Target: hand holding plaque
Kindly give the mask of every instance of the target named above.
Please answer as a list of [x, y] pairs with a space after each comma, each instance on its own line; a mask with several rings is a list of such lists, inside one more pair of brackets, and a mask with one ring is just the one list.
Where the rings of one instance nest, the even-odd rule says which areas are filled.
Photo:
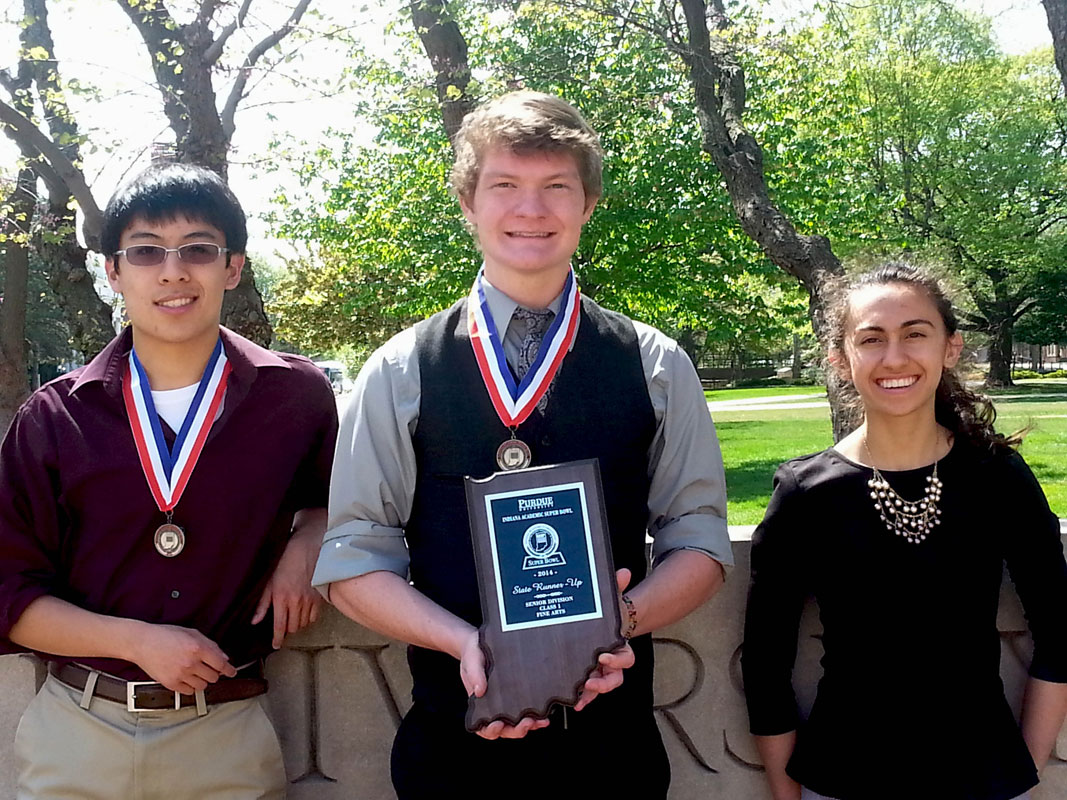
[[[635, 656], [629, 642], [625, 640], [624, 645], [610, 652], [601, 654], [598, 659], [598, 665], [586, 680], [581, 696], [575, 706], [575, 711], [580, 711], [599, 695], [620, 687], [624, 679], [624, 670], [634, 666]], [[625, 591], [629, 583], [631, 573], [627, 568], [616, 571], [616, 581], [619, 594]]]
[[524, 717], [543, 719], [553, 703], [586, 705], [599, 690], [613, 689], [632, 654], [627, 649], [605, 658], [606, 675], [596, 677], [585, 695], [587, 677], [600, 665], [599, 657], [625, 644], [622, 637], [616, 587], [597, 463], [593, 460], [498, 474], [481, 481], [467, 479], [466, 488], [483, 615], [479, 641], [486, 658], [487, 686], [484, 696], [469, 699], [467, 729], [477, 730], [496, 721], [516, 726]]

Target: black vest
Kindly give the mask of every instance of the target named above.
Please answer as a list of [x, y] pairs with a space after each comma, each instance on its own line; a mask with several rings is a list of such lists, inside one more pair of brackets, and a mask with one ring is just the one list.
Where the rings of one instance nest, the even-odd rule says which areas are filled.
[[[413, 441], [418, 468], [412, 512], [404, 531], [410, 554], [410, 576], [416, 588], [438, 604], [476, 626], [482, 621], [463, 482], [464, 476], [485, 477], [498, 470], [495, 460], [496, 448], [511, 435], [494, 410], [475, 360], [467, 331], [467, 307], [465, 299], [416, 326], [416, 347], [421, 383], [419, 418]], [[655, 418], [644, 377], [636, 333], [628, 318], [603, 309], [582, 296], [580, 323], [574, 345], [556, 376], [545, 415], [536, 410], [518, 428], [518, 437], [531, 447], [535, 466], [595, 457], [599, 459], [615, 564], [632, 570], [631, 589], [647, 572], [645, 541], [649, 493], [648, 452], [655, 430]], [[461, 712], [467, 704], [454, 659], [442, 653], [413, 647], [409, 651], [415, 700], [442, 711]], [[619, 703], [628, 698], [651, 708], [652, 653], [649, 636], [633, 642], [638, 664], [627, 672], [624, 688], [611, 693]]]

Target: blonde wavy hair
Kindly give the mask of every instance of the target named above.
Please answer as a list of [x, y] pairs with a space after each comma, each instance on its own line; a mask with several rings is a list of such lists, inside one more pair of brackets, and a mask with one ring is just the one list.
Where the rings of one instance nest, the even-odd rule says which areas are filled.
[[454, 140], [455, 160], [451, 175], [451, 192], [465, 200], [470, 199], [477, 184], [482, 160], [489, 149], [502, 148], [520, 154], [542, 152], [570, 154], [574, 157], [588, 203], [602, 195], [602, 164], [603, 156], [598, 137], [577, 109], [559, 97], [538, 92], [523, 90], [508, 93], [485, 104], [466, 116]]

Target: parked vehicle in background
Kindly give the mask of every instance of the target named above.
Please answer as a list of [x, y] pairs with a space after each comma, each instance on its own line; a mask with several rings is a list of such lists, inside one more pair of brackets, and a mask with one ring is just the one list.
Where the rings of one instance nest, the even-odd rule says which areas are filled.
[[330, 382], [335, 394], [341, 394], [344, 388], [344, 383], [345, 369], [343, 364], [338, 361], [327, 360], [314, 362], [315, 366], [323, 372]]

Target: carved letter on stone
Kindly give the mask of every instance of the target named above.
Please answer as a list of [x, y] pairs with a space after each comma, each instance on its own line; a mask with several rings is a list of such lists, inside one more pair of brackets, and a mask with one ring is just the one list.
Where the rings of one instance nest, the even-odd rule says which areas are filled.
[[662, 717], [697, 764], [706, 771], [717, 774], [718, 770], [711, 766], [699, 751], [694, 741], [671, 710], [683, 705], [698, 692], [703, 683], [705, 670], [702, 660], [694, 648], [686, 642], [676, 639], [658, 638], [654, 640], [656, 646], [677, 647], [693, 662], [693, 679], [691, 685], [675, 700], [654, 705], [654, 710]]

